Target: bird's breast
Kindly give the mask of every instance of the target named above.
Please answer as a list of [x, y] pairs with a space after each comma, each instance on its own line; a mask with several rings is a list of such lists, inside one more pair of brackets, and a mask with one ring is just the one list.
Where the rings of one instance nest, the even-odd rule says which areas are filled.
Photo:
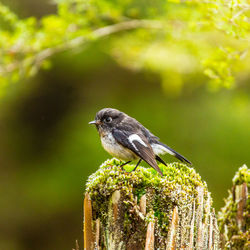
[[132, 152], [132, 151], [118, 143], [113, 136], [112, 133], [107, 133], [109, 134], [103, 135], [101, 137], [101, 141], [104, 148], [109, 154], [119, 159], [124, 160], [134, 160], [138, 158], [138, 156]]

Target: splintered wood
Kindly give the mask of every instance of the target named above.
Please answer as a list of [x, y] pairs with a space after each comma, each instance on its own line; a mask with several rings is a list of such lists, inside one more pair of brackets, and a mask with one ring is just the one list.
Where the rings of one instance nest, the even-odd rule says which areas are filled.
[[117, 190], [112, 194], [110, 201], [107, 222], [107, 228], [105, 229], [107, 249], [114, 250], [120, 250], [125, 249], [125, 245], [123, 232], [124, 210], [123, 206], [123, 202], [121, 198], [121, 191]]
[[145, 216], [146, 214], [146, 195], [143, 195], [140, 200], [140, 203], [139, 204], [141, 213]]
[[198, 232], [197, 235], [197, 249], [201, 249], [200, 250], [204, 249], [203, 246], [203, 231], [204, 233], [202, 221], [203, 215], [204, 206], [203, 202], [204, 188], [199, 186], [197, 188], [198, 195], [197, 200], [196, 223], [196, 227]]
[[[195, 202], [193, 202], [193, 209], [190, 210], [191, 215], [192, 213], [192, 218], [190, 226], [190, 230], [189, 239], [188, 249], [191, 250], [193, 249], [194, 241], [194, 232], [195, 216]], [[188, 225], [187, 223], [186, 225]]]
[[246, 183], [244, 183], [240, 185], [236, 185], [235, 190], [235, 201], [237, 205], [237, 212], [236, 217], [237, 225], [240, 231], [243, 232], [245, 231], [245, 223], [246, 221], [244, 217], [244, 212], [246, 208], [248, 196], [248, 188]]
[[147, 229], [146, 239], [145, 250], [154, 250], [154, 222], [150, 221], [152, 222], [149, 222]]
[[179, 223], [178, 208], [177, 206], [173, 209], [172, 220], [168, 235], [169, 235], [167, 243], [167, 245], [166, 249], [172, 250], [176, 249], [176, 240]]
[[79, 245], [77, 239], [75, 243], [76, 244], [75, 248], [71, 249], [74, 250], [80, 250]]
[[94, 249], [94, 239], [92, 229], [92, 206], [90, 197], [88, 193], [85, 194], [84, 205], [84, 249], [89, 250]]
[[[217, 223], [213, 208], [211, 206], [211, 198], [209, 193], [204, 191], [204, 187], [198, 186], [196, 189], [196, 196], [184, 206], [179, 206], [177, 204], [171, 208], [169, 216], [170, 221], [166, 238], [159, 240], [161, 232], [159, 231], [161, 227], [157, 219], [154, 215], [150, 201], [146, 199], [146, 194], [143, 195], [137, 203], [137, 197], [134, 197], [134, 202], [128, 205], [124, 200], [124, 195], [120, 190], [116, 190], [110, 197], [105, 217], [105, 223], [101, 222], [100, 218], [92, 219], [92, 208], [90, 196], [86, 192], [84, 202], [84, 249], [89, 250], [109, 249], [110, 250], [124, 250], [143, 249], [147, 250], [160, 249], [172, 250], [179, 249], [195, 250], [212, 249], [214, 250], [219, 249], [219, 235]], [[237, 214], [239, 226], [244, 226], [242, 220], [242, 210], [245, 206], [245, 199], [238, 202], [239, 213]], [[244, 194], [248, 191], [244, 185], [235, 193]], [[127, 222], [128, 216], [133, 218], [133, 224]], [[133, 233], [128, 236], [126, 234], [128, 227]], [[131, 228], [135, 228], [134, 232]]]
[[95, 224], [95, 228], [96, 226], [95, 231], [95, 249], [98, 250], [99, 250], [100, 233], [100, 219], [98, 219], [100, 218], [96, 219]]

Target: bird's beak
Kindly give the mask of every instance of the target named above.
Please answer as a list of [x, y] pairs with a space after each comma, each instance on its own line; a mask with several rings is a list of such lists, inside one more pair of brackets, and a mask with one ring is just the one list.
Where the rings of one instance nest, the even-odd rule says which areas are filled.
[[88, 123], [91, 124], [100, 125], [101, 123], [101, 121], [99, 120], [95, 120]]

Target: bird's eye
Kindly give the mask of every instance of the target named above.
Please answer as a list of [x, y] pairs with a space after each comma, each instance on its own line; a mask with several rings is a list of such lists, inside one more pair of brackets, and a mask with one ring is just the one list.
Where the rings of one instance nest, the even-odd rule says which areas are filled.
[[105, 122], [109, 123], [113, 120], [112, 119], [111, 117], [107, 117], [106, 119], [105, 117]]

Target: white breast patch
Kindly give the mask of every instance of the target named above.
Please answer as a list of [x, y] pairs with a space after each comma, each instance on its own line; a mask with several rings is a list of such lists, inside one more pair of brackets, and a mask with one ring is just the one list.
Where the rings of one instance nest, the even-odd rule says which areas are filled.
[[109, 133], [104, 136], [101, 136], [101, 141], [104, 148], [109, 154], [119, 159], [124, 160], [134, 160], [138, 158], [138, 156], [132, 152], [132, 151], [127, 148], [124, 147], [116, 141], [112, 134], [113, 133]]
[[141, 137], [136, 134], [133, 134], [129, 136], [128, 139], [129, 141], [138, 152], [138, 150], [136, 146], [133, 141], [136, 141], [143, 145], [144, 147], [148, 147], [145, 143], [141, 138], [139, 138]]

